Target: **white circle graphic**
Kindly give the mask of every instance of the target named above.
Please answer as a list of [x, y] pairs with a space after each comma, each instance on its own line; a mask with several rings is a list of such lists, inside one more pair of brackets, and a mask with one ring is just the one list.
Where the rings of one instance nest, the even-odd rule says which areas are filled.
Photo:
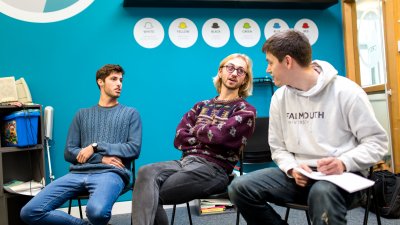
[[265, 26], [264, 31], [264, 35], [266, 39], [267, 39], [277, 32], [282, 32], [280, 31], [288, 30], [289, 28], [288, 24], [283, 20], [281, 19], [275, 18], [270, 20], [269, 20]]
[[133, 32], [134, 37], [138, 44], [145, 48], [154, 48], [160, 45], [162, 42], [164, 38], [164, 30], [160, 22], [152, 18], [143, 18], [136, 23], [134, 27]]
[[198, 37], [198, 31], [196, 26], [191, 20], [184, 18], [178, 18], [171, 23], [169, 27], [169, 36], [172, 42], [178, 47], [183, 48], [187, 48], [192, 46], [196, 41]]
[[203, 38], [208, 45], [212, 47], [217, 48], [224, 46], [229, 41], [230, 35], [230, 31], [228, 25], [222, 20], [218, 18], [214, 18], [207, 20], [204, 24], [202, 28], [202, 34]]
[[258, 24], [253, 20], [248, 18], [244, 18], [244, 19], [239, 20], [236, 24], [234, 28], [234, 35], [237, 42], [241, 45], [245, 47], [252, 47], [257, 44], [260, 39], [261, 35], [260, 29]]
[[46, 1], [42, 0], [26, 1], [16, 1], [6, 0], [13, 3], [12, 4], [8, 3], [4, 0], [0, 1], [0, 12], [10, 17], [23, 21], [37, 23], [48, 23], [55, 22], [67, 19], [74, 16], [78, 14], [84, 10], [94, 2], [94, 0], [80, 0], [62, 9], [55, 11], [48, 12], [44, 12]]
[[294, 29], [300, 31], [305, 34], [306, 37], [308, 38], [311, 45], [315, 44], [318, 38], [319, 34], [318, 28], [317, 26], [312, 20], [308, 19], [301, 19], [295, 24]]

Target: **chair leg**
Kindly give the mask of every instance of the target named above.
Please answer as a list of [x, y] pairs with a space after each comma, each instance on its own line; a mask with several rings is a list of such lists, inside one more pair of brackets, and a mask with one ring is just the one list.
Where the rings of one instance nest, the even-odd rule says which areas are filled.
[[290, 209], [288, 206], [286, 212], [285, 216], [285, 220], [286, 224], [288, 222], [289, 212], [290, 214]]
[[310, 217], [309, 216], [308, 211], [305, 211], [307, 221], [308, 225], [311, 225]]
[[80, 216], [81, 219], [83, 219], [82, 209], [81, 206], [81, 202], [80, 198], [76, 199], [78, 200], [78, 204]]
[[191, 213], [190, 209], [189, 202], [186, 203], [188, 213], [189, 221], [190, 225], [193, 225], [192, 220]]
[[175, 214], [176, 210], [176, 204], [174, 204], [171, 218], [171, 225], [175, 224], [174, 223]]
[[374, 190], [372, 186], [371, 191], [372, 189], [372, 199], [375, 210], [375, 211], [377, 222], [378, 225], [381, 225], [381, 220], [380, 213], [377, 200], [376, 199], [375, 188]]
[[[78, 206], [79, 210], [80, 218], [83, 219], [82, 209], [81, 206], [81, 202], [80, 198], [76, 199], [78, 200]], [[72, 203], [72, 199], [70, 199], [69, 202], [68, 210], [68, 214], [71, 214]]]
[[236, 221], [236, 225], [239, 225], [240, 223], [240, 213], [238, 209], [237, 210], [237, 216]]
[[363, 225], [367, 225], [368, 224], [368, 220], [369, 210], [371, 206], [371, 198], [372, 200], [372, 207], [374, 207], [374, 211], [376, 216], [377, 222], [378, 225], [381, 225], [381, 221], [379, 207], [378, 207], [375, 195], [375, 191], [373, 187], [369, 187], [367, 193], [367, 204], [365, 210], [364, 216], [364, 220]]
[[370, 206], [371, 198], [371, 193], [372, 187], [370, 188], [368, 188], [367, 193], [367, 200], [364, 216], [363, 225], [367, 225], [368, 223], [368, 218]]
[[68, 214], [71, 214], [72, 203], [72, 199], [69, 200]]

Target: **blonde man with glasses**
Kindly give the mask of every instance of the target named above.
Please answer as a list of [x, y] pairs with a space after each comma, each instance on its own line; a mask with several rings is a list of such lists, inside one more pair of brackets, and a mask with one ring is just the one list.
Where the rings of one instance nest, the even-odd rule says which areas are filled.
[[239, 151], [241, 147], [253, 133], [256, 114], [256, 109], [243, 99], [251, 95], [252, 87], [252, 62], [248, 56], [241, 54], [232, 54], [221, 61], [217, 74], [214, 78], [214, 84], [219, 94], [215, 98], [198, 102], [184, 115], [177, 128], [173, 145], [182, 152], [182, 159], [151, 164], [140, 168], [133, 192], [132, 219], [132, 225], [168, 225], [168, 219], [162, 205], [167, 204], [180, 204], [226, 190], [228, 183], [228, 176], [232, 171], [239, 158]]

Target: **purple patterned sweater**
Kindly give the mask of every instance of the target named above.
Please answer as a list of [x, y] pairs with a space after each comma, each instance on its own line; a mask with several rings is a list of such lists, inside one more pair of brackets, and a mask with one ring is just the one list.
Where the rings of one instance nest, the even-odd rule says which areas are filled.
[[183, 152], [183, 157], [190, 155], [194, 155], [202, 157], [221, 166], [229, 175], [239, 159], [239, 151], [241, 146], [246, 144], [249, 137], [253, 134], [255, 125], [256, 109], [242, 98], [229, 101], [220, 101], [215, 98], [199, 102], [187, 113], [183, 117], [177, 128], [174, 142], [174, 146]]

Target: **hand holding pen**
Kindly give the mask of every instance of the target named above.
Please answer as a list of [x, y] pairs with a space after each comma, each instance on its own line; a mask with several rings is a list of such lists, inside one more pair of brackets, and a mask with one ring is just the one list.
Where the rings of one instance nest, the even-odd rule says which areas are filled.
[[334, 157], [326, 157], [328, 158], [323, 158], [317, 161], [317, 170], [322, 173], [326, 175], [342, 174], [342, 173], [346, 171], [346, 168], [342, 161]]

